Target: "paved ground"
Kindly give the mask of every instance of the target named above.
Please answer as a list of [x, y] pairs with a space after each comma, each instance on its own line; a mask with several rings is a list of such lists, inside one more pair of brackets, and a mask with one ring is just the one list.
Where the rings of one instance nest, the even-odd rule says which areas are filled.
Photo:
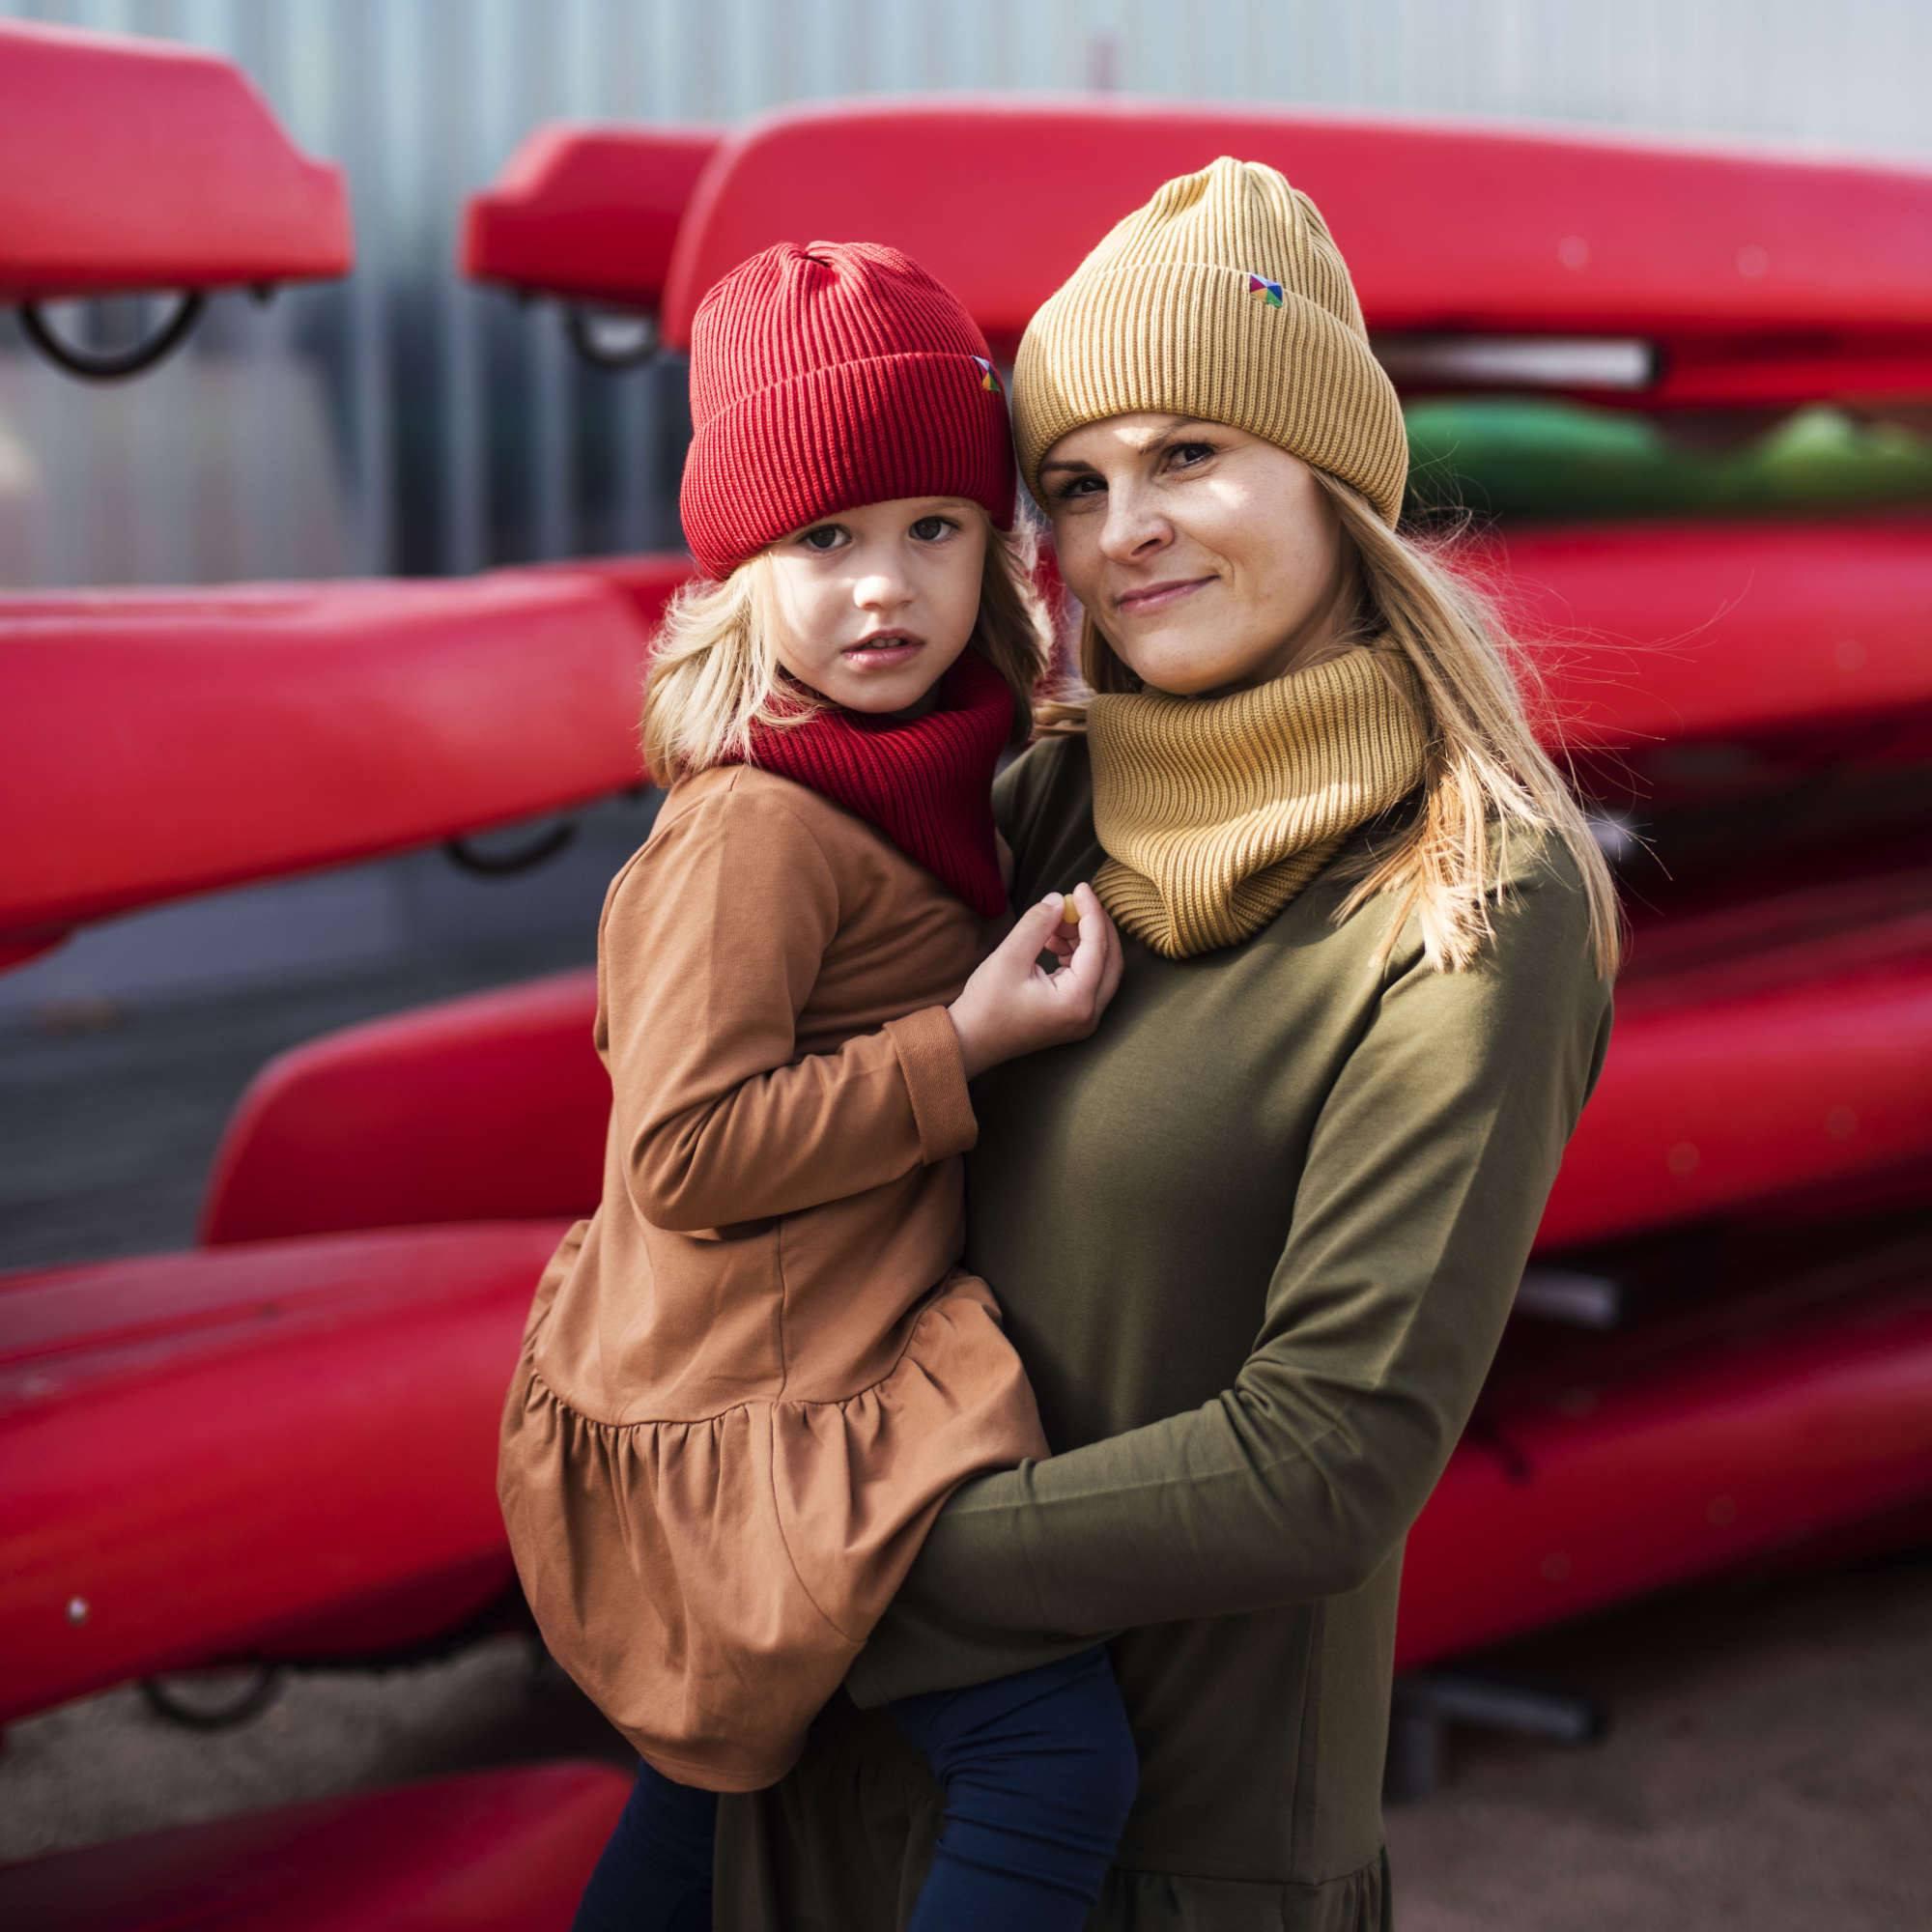
[[[1405, 1932], [1854, 1932], [1932, 1924], [1932, 1848], [1924, 1822], [1932, 1778], [1932, 1563], [1918, 1560], [1770, 1583], [1750, 1581], [1688, 1593], [1499, 1655], [1504, 1665], [1603, 1697], [1615, 1719], [1606, 1743], [1578, 1752], [1492, 1737], [1460, 1736], [1447, 1790], [1390, 1815]], [[621, 1753], [599, 1719], [554, 1671], [533, 1677], [523, 1647], [502, 1639], [443, 1663], [396, 1672], [297, 1677], [268, 1712], [238, 1731], [209, 1737], [166, 1727], [128, 1690], [16, 1724], [0, 1750], [0, 1859], [371, 1783], [565, 1752]], [[104, 1029], [0, 1037], [0, 1265], [20, 1265], [177, 1245], [190, 1239], [203, 1171], [233, 1099], [264, 1057], [327, 1026], [572, 960], [528, 948], [393, 976], [147, 1015], [66, 1014], [65, 1023]]]

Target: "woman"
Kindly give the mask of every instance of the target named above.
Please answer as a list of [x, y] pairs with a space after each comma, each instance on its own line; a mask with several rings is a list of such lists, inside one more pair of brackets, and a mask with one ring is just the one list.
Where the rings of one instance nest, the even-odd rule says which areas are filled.
[[728, 1803], [720, 1848], [720, 1926], [858, 1931], [900, 1923], [938, 1825], [931, 1783], [869, 1707], [968, 1685], [1108, 1636], [1142, 1754], [1142, 1788], [1092, 1926], [1352, 1932], [1392, 1922], [1379, 1806], [1402, 1543], [1462, 1431], [1490, 1362], [1565, 1143], [1604, 1059], [1616, 950], [1614, 896], [1578, 810], [1533, 738], [1481, 607], [1394, 530], [1406, 466], [1402, 419], [1340, 258], [1314, 206], [1270, 169], [1224, 159], [1167, 185], [1113, 232], [1034, 319], [1013, 383], [1022, 472], [1050, 516], [1064, 577], [1086, 610], [1081, 670], [1094, 693], [1005, 775], [998, 810], [1017, 861], [1016, 900], [1091, 876], [1123, 935], [1119, 995], [1094, 1039], [1004, 1067], [979, 1084], [968, 1263], [997, 1282], [1056, 1455], [958, 1490], [796, 1773], [776, 1791]]

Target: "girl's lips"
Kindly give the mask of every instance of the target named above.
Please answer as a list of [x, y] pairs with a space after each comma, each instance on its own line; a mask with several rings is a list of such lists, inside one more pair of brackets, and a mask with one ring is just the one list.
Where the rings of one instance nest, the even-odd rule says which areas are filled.
[[875, 645], [861, 644], [848, 647], [840, 653], [843, 661], [860, 670], [882, 670], [905, 664], [924, 648], [923, 641], [916, 639], [894, 639]]
[[1153, 586], [1146, 590], [1126, 593], [1116, 600], [1116, 610], [1124, 614], [1134, 615], [1165, 608], [1214, 580], [1205, 577], [1201, 579]]

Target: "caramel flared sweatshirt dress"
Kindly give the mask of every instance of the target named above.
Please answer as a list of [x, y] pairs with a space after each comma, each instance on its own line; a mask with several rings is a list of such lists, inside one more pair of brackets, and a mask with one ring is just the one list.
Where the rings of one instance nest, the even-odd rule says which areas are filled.
[[948, 1006], [981, 956], [986, 935], [976, 911], [856, 815], [790, 778], [745, 766], [708, 770], [672, 787], [649, 840], [612, 881], [600, 923], [596, 1042], [614, 1089], [601, 1207], [570, 1230], [538, 1286], [503, 1414], [497, 1490], [519, 1574], [551, 1652], [647, 1760], [676, 1780], [717, 1790], [756, 1790], [781, 1777], [907, 1570], [942, 1502], [962, 1479], [1045, 1451], [1034, 1400], [986, 1284], [963, 1271], [963, 1154], [977, 1135]]

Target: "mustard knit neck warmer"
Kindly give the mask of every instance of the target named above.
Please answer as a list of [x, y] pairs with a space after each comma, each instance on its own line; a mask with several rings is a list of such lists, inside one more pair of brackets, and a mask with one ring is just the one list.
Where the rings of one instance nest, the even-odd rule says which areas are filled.
[[1242, 942], [1273, 919], [1336, 853], [1349, 834], [1406, 795], [1422, 780], [1425, 739], [1419, 690], [1402, 659], [1363, 647], [1255, 688], [1206, 700], [1150, 693], [1097, 696], [1089, 703], [1088, 729], [1096, 836], [1108, 854], [1094, 884], [1117, 923], [1166, 957], [1185, 957]]

